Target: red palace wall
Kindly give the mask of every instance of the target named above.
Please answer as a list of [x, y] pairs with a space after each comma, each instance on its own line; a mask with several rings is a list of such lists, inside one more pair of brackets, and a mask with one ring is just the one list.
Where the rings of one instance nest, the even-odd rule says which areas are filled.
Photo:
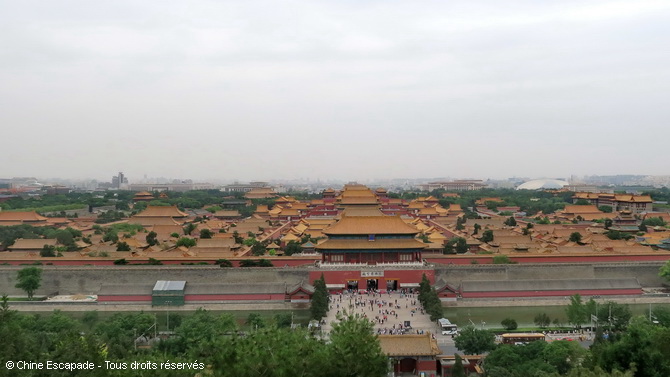
[[379, 289], [387, 289], [386, 280], [397, 280], [399, 284], [399, 288], [403, 288], [403, 283], [419, 284], [424, 273], [433, 285], [435, 281], [435, 274], [433, 270], [383, 270], [384, 276], [378, 277], [361, 277], [362, 270], [358, 270], [341, 271], [343, 270], [331, 271], [326, 270], [320, 271], [311, 271], [309, 276], [310, 284], [321, 277], [321, 274], [323, 274], [327, 284], [341, 284], [346, 285], [347, 281], [352, 280], [358, 280], [359, 289], [365, 289], [367, 279], [377, 279], [379, 284]]
[[234, 294], [207, 294], [197, 295], [185, 295], [185, 302], [194, 301], [217, 301], [240, 300], [254, 300], [277, 301], [283, 301], [287, 298], [285, 294], [245, 294], [247, 295], [240, 294], [236, 295]]
[[420, 360], [418, 361], [417, 362], [417, 371], [420, 372], [424, 372], [428, 375], [426, 376], [431, 376], [431, 375], [435, 376], [437, 371], [436, 362], [435, 360]]
[[[666, 254], [660, 254], [658, 255], [605, 255], [583, 256], [511, 256], [510, 260], [519, 264], [530, 263], [595, 263], [645, 261], [666, 261], [670, 259], [670, 255]], [[492, 264], [493, 255], [482, 255], [480, 256], [474, 255], [472, 256], [434, 257], [426, 256], [425, 258], [429, 263], [446, 264], [460, 264], [458, 265], [471, 264], [474, 259], [479, 264]]]
[[[5, 260], [0, 260], [1, 263], [6, 263], [12, 265], [29, 265], [36, 262], [40, 262], [44, 265], [65, 266], [83, 266], [87, 265], [104, 266], [114, 266], [113, 260], [106, 260], [86, 259], [76, 260], [53, 258], [45, 258], [41, 259]], [[292, 267], [297, 266], [314, 265], [314, 262], [320, 258], [291, 258], [283, 259], [265, 258], [272, 262], [275, 267], [282, 267], [287, 266]], [[173, 260], [160, 260], [165, 265], [182, 265], [185, 263], [193, 263], [196, 265], [201, 262], [206, 262], [211, 265], [215, 263], [215, 259], [208, 260], [184, 259]], [[243, 257], [234, 260], [230, 260], [234, 267], [239, 267], [240, 260], [249, 259], [256, 260], [262, 258], [252, 257], [247, 258]], [[141, 260], [127, 259], [130, 265], [146, 265], [147, 260]]]
[[570, 290], [548, 291], [530, 291], [498, 292], [463, 292], [462, 297], [465, 298], [485, 298], [508, 297], [537, 297], [558, 296], [567, 297], [575, 294], [579, 294], [583, 296], [604, 295], [642, 295], [642, 289], [623, 289], [601, 290], [594, 289], [590, 290]]

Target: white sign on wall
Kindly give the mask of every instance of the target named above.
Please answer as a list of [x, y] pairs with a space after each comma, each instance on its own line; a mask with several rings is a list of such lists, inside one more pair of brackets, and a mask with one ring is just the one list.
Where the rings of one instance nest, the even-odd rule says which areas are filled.
[[383, 277], [384, 275], [384, 271], [362, 271], [361, 273], [361, 277]]

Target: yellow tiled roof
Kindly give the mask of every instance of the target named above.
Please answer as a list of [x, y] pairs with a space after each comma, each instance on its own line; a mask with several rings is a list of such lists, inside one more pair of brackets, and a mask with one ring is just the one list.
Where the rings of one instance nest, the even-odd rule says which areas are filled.
[[347, 239], [329, 239], [318, 245], [318, 249], [330, 250], [357, 249], [422, 249], [428, 245], [415, 239], [379, 239], [374, 241]]
[[406, 223], [398, 216], [348, 216], [345, 214], [338, 223], [324, 230], [325, 234], [343, 235], [344, 234], [417, 234], [419, 230]]
[[378, 337], [383, 354], [384, 353], [390, 356], [434, 356], [441, 353], [436, 340], [432, 338], [430, 332], [422, 335], [379, 335]]

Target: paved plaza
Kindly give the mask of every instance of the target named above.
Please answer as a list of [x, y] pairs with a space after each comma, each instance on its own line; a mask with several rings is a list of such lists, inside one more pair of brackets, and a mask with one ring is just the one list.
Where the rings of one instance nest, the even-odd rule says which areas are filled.
[[433, 334], [439, 334], [437, 323], [431, 321], [429, 315], [425, 313], [419, 301], [417, 293], [386, 292], [382, 293], [362, 292], [344, 292], [340, 294], [331, 294], [328, 313], [325, 319], [326, 323], [323, 327], [324, 332], [328, 333], [332, 329], [332, 325], [337, 322], [337, 317], [351, 314], [366, 318], [373, 323], [376, 334], [413, 334], [429, 332]]

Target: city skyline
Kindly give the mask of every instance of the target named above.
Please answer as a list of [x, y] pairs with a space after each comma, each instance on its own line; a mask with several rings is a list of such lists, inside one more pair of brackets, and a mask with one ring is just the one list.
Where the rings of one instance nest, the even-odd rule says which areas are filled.
[[512, 176], [543, 177], [628, 174], [668, 175], [662, 153], [668, 136], [666, 94], [670, 88], [668, 57], [670, 3], [650, 0], [637, 2], [603, 1], [540, 3], [528, 1], [492, 2], [353, 3], [309, 2], [192, 2], [188, 7], [176, 1], [94, 3], [73, 0], [67, 5], [37, 2], [5, 2], [0, 18], [6, 32], [0, 34], [1, 59], [0, 120], [6, 129], [0, 177], [26, 176], [105, 179], [118, 170], [136, 179], [145, 175], [202, 179], [221, 176], [240, 181], [300, 178], [358, 180], [444, 176], [501, 179]]

